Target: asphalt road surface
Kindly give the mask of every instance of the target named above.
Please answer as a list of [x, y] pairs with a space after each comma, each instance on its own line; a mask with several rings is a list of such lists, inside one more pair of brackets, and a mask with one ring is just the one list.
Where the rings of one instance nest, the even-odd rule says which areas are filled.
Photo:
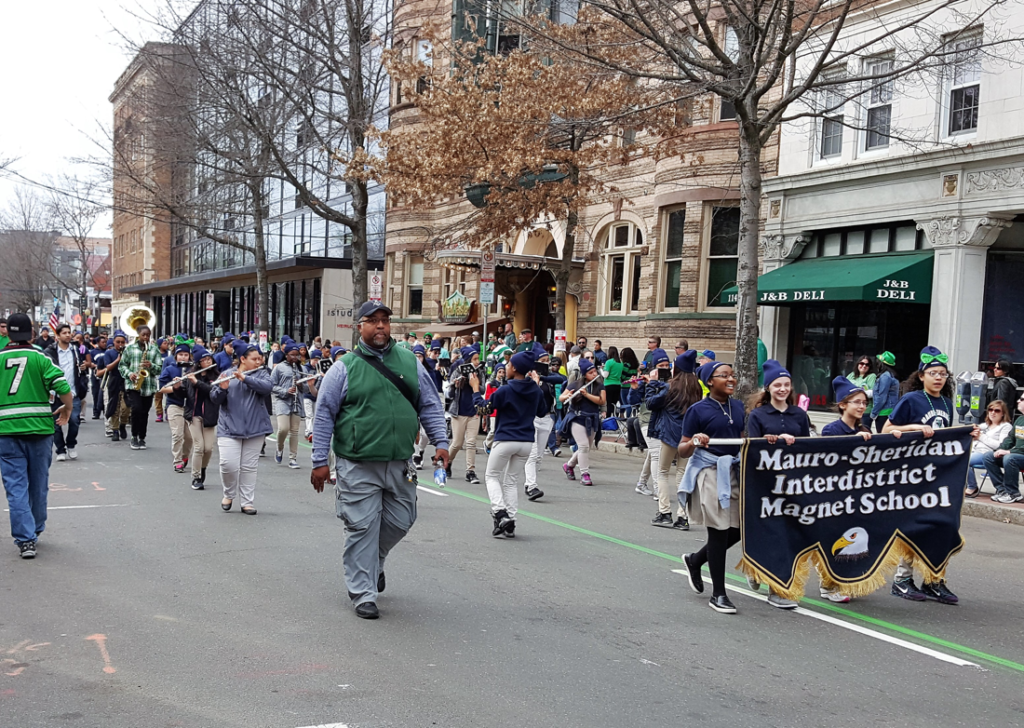
[[[330, 492], [314, 493], [307, 468], [294, 471], [261, 459], [255, 517], [221, 511], [216, 465], [210, 472], [211, 489], [194, 493], [188, 476], [172, 472], [166, 426], [152, 424], [147, 452], [104, 440], [99, 422], [85, 421], [77, 462], [53, 463], [49, 521], [35, 561], [21, 561], [9, 541], [0, 550], [0, 728], [103, 727], [391, 728], [616, 727], [651, 725], [752, 726], [1015, 726], [1024, 724], [1024, 635], [1020, 617], [1024, 594], [1024, 528], [965, 518], [966, 549], [951, 563], [950, 584], [962, 599], [956, 607], [896, 600], [885, 590], [842, 607], [808, 598], [796, 612], [781, 612], [748, 593], [741, 577], [730, 575], [738, 616], [716, 614], [686, 585], [678, 555], [701, 546], [703, 528], [686, 533], [650, 527], [654, 502], [633, 492], [640, 460], [598, 454], [592, 489], [564, 480], [559, 460], [545, 459], [540, 477], [545, 499], [523, 505], [516, 540], [492, 539], [484, 487], [466, 485], [461, 455], [449, 488], [438, 493], [423, 470], [418, 522], [389, 560], [379, 621], [358, 620], [346, 598], [341, 562], [344, 533]], [[310, 449], [303, 447], [299, 461], [308, 466]]]

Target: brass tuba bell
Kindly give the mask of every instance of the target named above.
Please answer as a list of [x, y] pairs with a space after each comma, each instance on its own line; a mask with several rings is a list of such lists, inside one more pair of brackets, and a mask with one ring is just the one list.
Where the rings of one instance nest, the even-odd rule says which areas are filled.
[[156, 320], [156, 315], [151, 309], [144, 305], [139, 304], [128, 308], [121, 315], [119, 319], [119, 326], [127, 335], [128, 339], [128, 343], [132, 343], [138, 335], [138, 329], [144, 326], [152, 328]]

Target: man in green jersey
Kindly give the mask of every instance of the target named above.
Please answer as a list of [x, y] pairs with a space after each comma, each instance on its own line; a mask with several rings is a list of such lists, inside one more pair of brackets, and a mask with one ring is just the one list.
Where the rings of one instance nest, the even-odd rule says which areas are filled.
[[[27, 315], [18, 313], [8, 319], [9, 344], [0, 352], [0, 473], [8, 500], [12, 535], [23, 559], [35, 558], [38, 537], [44, 530], [47, 514], [48, 474], [51, 461], [55, 413], [57, 426], [65, 426], [72, 411], [74, 395], [63, 371], [45, 355], [32, 345], [32, 323]], [[63, 406], [52, 414], [49, 399], [52, 390], [60, 397]]]

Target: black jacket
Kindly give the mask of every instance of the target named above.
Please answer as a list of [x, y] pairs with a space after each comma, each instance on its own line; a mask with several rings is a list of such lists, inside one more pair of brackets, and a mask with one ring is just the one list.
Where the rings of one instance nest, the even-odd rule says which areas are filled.
[[197, 375], [197, 384], [193, 385], [189, 379], [184, 379], [185, 401], [183, 416], [187, 421], [192, 422], [197, 412], [202, 419], [204, 427], [214, 427], [218, 425], [220, 405], [210, 398], [211, 386], [210, 382], [219, 377], [219, 369], [208, 370], [215, 373], [207, 379], [208, 372]]
[[[74, 381], [69, 383], [76, 397], [81, 398], [85, 397], [88, 390], [88, 382], [87, 373], [82, 372], [80, 367], [83, 362], [83, 359], [78, 350], [76, 345], [73, 341], [69, 346], [69, 350], [72, 352], [74, 360]], [[44, 352], [53, 362], [56, 366], [60, 367], [58, 346], [55, 340], [51, 345], [46, 348]]]
[[1001, 400], [1006, 403], [1012, 421], [1015, 417], [1018, 397], [1017, 384], [1015, 380], [1009, 377], [996, 377], [989, 381], [993, 391], [993, 399]]

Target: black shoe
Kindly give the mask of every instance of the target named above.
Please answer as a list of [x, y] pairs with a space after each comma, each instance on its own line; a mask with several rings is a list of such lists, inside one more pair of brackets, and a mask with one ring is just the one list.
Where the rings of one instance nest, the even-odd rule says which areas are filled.
[[91, 419], [93, 420], [97, 420], [100, 419], [100, 416], [94, 414]]
[[690, 525], [688, 520], [685, 516], [677, 517], [672, 526], [675, 529], [683, 531], [690, 531]]
[[515, 527], [516, 525], [515, 520], [510, 520], [506, 525], [504, 529], [506, 538], [515, 538]]
[[932, 584], [923, 583], [921, 587], [921, 591], [927, 599], [933, 600], [943, 604], [947, 604], [954, 605], [958, 604], [958, 597], [950, 591], [943, 580]]
[[121, 440], [127, 440], [129, 436], [128, 437], [127, 426], [121, 426], [118, 431]]
[[658, 512], [651, 522], [651, 525], [658, 527], [673, 528], [673, 521], [671, 515], [668, 513], [662, 513]]
[[31, 559], [35, 558], [37, 551], [37, 542], [33, 539], [32, 541], [22, 542], [18, 544], [20, 552], [20, 557], [24, 559]]
[[112, 432], [110, 437], [112, 442], [117, 442], [121, 439], [119, 431], [116, 430]]
[[713, 596], [709, 602], [709, 606], [714, 610], [720, 613], [729, 614], [733, 614], [737, 613], [737, 610], [728, 597], [723, 595], [724, 596]]
[[356, 615], [361, 618], [371, 620], [378, 619], [380, 615], [377, 607], [374, 602], [365, 602], [356, 606], [355, 611]]
[[130, 448], [133, 450], [139, 450], [141, 449], [138, 438], [132, 437], [130, 444]]
[[194, 478], [190, 487], [194, 490], [204, 490], [204, 485], [201, 479], [197, 478]]
[[685, 554], [681, 557], [686, 568], [688, 581], [691, 588], [695, 593], [700, 594], [704, 592], [704, 584], [700, 567], [694, 566], [691, 562], [693, 554]]
[[377, 590], [379, 594], [385, 591], [386, 585], [385, 573], [382, 570], [379, 574], [377, 582]]
[[502, 535], [508, 523], [511, 522], [505, 509], [502, 509], [497, 512], [492, 514], [493, 526], [492, 535], [498, 537]]
[[423, 459], [422, 455], [412, 457], [414, 465], [417, 470], [423, 470]]
[[473, 470], [469, 470], [466, 474], [466, 479], [468, 483], [473, 484], [481, 484], [479, 479]]
[[143, 450], [147, 449], [146, 443], [144, 439], [140, 439], [139, 442], [139, 449]]
[[891, 594], [895, 596], [914, 601], [924, 601], [928, 598], [925, 593], [918, 589], [914, 582], [912, 577], [901, 580], [894, 580], [891, 590]]
[[446, 470], [446, 477], [449, 479], [453, 478], [452, 477], [452, 471], [450, 465]]
[[201, 468], [200, 482], [205, 485], [205, 481], [207, 469], [205, 468]]
[[537, 487], [531, 488], [533, 489], [527, 488], [525, 491], [529, 501], [535, 501], [544, 496], [544, 492]]

